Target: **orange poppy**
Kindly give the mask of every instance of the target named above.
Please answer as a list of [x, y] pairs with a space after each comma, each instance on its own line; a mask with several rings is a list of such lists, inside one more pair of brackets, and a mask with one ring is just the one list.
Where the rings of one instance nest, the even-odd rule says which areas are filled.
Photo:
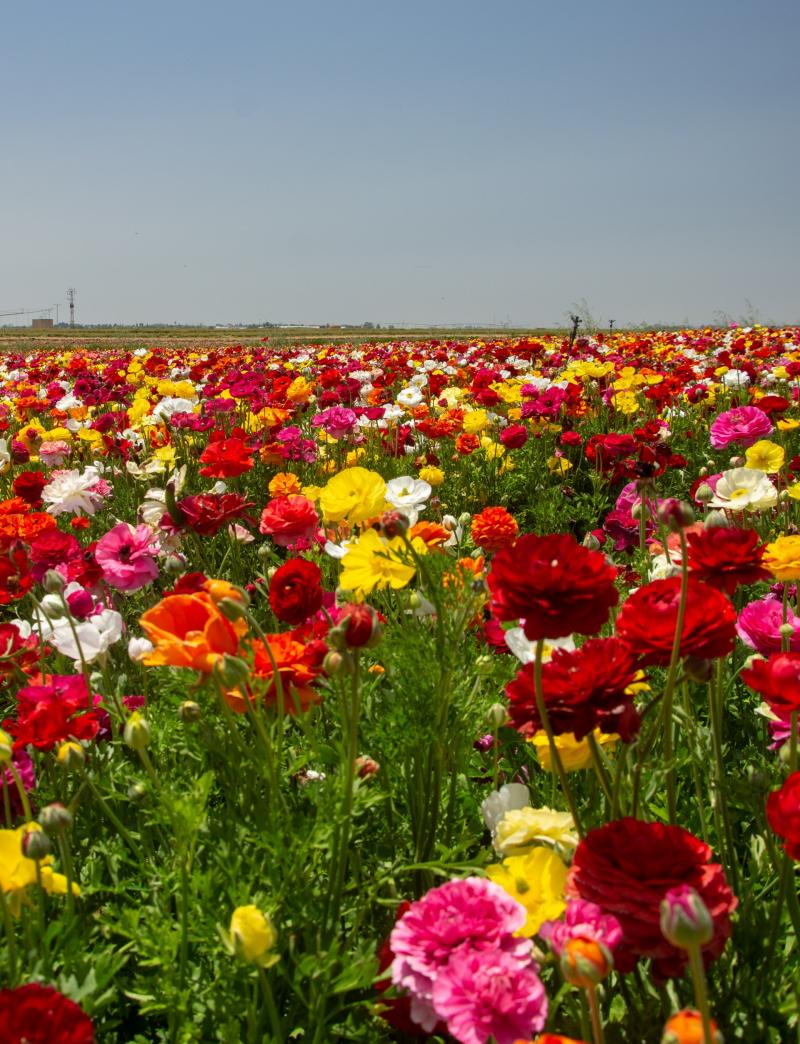
[[144, 664], [184, 667], [208, 673], [224, 654], [236, 654], [240, 638], [246, 631], [246, 624], [242, 619], [231, 623], [220, 612], [210, 595], [202, 593], [186, 595], [169, 595], [142, 615], [139, 622], [155, 649], [144, 658]]

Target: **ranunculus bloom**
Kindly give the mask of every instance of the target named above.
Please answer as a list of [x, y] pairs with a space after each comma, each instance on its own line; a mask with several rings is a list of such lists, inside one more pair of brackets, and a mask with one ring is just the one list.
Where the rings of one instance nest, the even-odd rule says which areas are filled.
[[569, 939], [578, 938], [591, 940], [604, 946], [611, 953], [622, 939], [622, 929], [617, 918], [610, 914], [605, 914], [598, 905], [579, 899], [571, 899], [567, 904], [563, 919], [545, 922], [540, 928], [539, 935], [548, 942], [559, 956]]
[[92, 1044], [95, 1038], [92, 1021], [81, 1008], [54, 988], [36, 983], [31, 983], [12, 989], [0, 990], [0, 1036], [4, 1044]]
[[[252, 506], [252, 502], [246, 500], [245, 496], [235, 493], [225, 493], [221, 494], [205, 493], [185, 497], [177, 502], [177, 507], [182, 517], [182, 525], [201, 536], [213, 536], [224, 526], [246, 516], [247, 508]], [[171, 524], [170, 516], [166, 515], [166, 521]]]
[[311, 539], [315, 534], [319, 525], [319, 519], [313, 502], [303, 495], [297, 494], [275, 498], [270, 501], [262, 511], [259, 529], [261, 533], [270, 536], [274, 543], [281, 547], [291, 547], [303, 539]]
[[14, 494], [27, 502], [32, 508], [39, 508], [42, 503], [41, 493], [48, 480], [46, 476], [40, 472], [26, 471], [16, 476], [12, 486]]
[[205, 466], [200, 469], [200, 474], [207, 477], [222, 478], [236, 477], [250, 470], [253, 464], [253, 458], [250, 450], [243, 439], [237, 437], [213, 439], [213, 437], [201, 455], [200, 460]]
[[687, 537], [688, 555], [688, 564], [694, 578], [705, 582], [731, 596], [738, 586], [752, 584], [768, 578], [769, 574], [762, 563], [764, 556], [764, 547], [756, 530], [735, 527], [717, 526], [690, 533]]
[[794, 771], [784, 782], [780, 789], [771, 793], [767, 800], [767, 819], [772, 830], [783, 839], [786, 853], [795, 861], [800, 861], [800, 771]]
[[[665, 1024], [660, 1044], [705, 1044], [706, 1037], [701, 1013], [693, 1009], [684, 1009], [671, 1016]], [[715, 1021], [711, 1018], [710, 1023], [712, 1044], [723, 1044], [723, 1038], [717, 1028]]]
[[377, 473], [361, 467], [353, 467], [343, 470], [331, 478], [323, 489], [320, 496], [320, 506], [326, 522], [346, 521], [351, 525], [361, 523], [382, 513], [385, 507], [387, 486], [383, 478]]
[[159, 570], [155, 558], [159, 549], [150, 526], [142, 524], [134, 527], [122, 521], [99, 539], [95, 549], [95, 558], [103, 571], [104, 578], [110, 586], [126, 592], [136, 591], [150, 583], [158, 576]]
[[302, 623], [319, 610], [322, 604], [321, 574], [318, 565], [304, 559], [291, 559], [277, 569], [270, 582], [269, 595], [270, 605], [277, 618], [283, 622], [295, 625]]
[[[634, 591], [623, 605], [616, 622], [616, 633], [645, 664], [668, 665], [671, 659], [681, 595], [681, 577], [675, 577], [652, 582]], [[736, 613], [730, 601], [716, 589], [689, 576], [687, 588], [687, 601], [679, 649], [680, 656], [702, 659], [715, 659], [726, 655], [732, 650], [735, 640]]]
[[742, 670], [741, 675], [742, 680], [763, 697], [775, 714], [781, 717], [788, 718], [791, 714], [800, 712], [800, 652], [779, 652], [772, 655], [766, 660], [756, 660], [751, 667]]
[[33, 585], [33, 577], [31, 573], [29, 560], [23, 543], [16, 543], [6, 552], [0, 552], [0, 605], [5, 605], [23, 598], [31, 589]]
[[235, 688], [225, 693], [227, 704], [238, 713], [246, 713], [248, 700], [252, 700], [260, 697], [272, 705], [278, 705], [278, 681], [275, 677], [276, 666], [283, 696], [283, 709], [285, 713], [294, 713], [297, 708], [305, 709], [321, 697], [311, 686], [320, 673], [320, 664], [314, 643], [304, 644], [296, 638], [292, 632], [266, 635], [268, 647], [263, 641], [255, 641], [252, 646], [254, 660], [252, 681], [263, 683], [260, 690], [250, 685], [246, 694]]
[[764, 557], [764, 566], [777, 580], [786, 582], [800, 579], [800, 535], [781, 535], [774, 541], [767, 545]]
[[565, 907], [564, 890], [567, 873], [566, 865], [556, 852], [549, 848], [537, 846], [523, 854], [506, 857], [502, 863], [493, 864], [486, 868], [486, 875], [525, 908], [526, 921], [519, 934], [529, 937], [533, 936], [544, 922], [560, 916]]
[[473, 542], [486, 554], [490, 554], [513, 543], [519, 531], [518, 524], [511, 514], [503, 507], [487, 507], [473, 517], [471, 524], [471, 534]]
[[208, 673], [224, 654], [236, 654], [240, 637], [247, 630], [244, 620], [230, 622], [222, 615], [209, 595], [203, 594], [171, 595], [166, 597], [142, 615], [139, 622], [155, 648], [143, 660], [144, 664], [184, 667]]
[[569, 535], [538, 536], [526, 534], [494, 556], [487, 581], [492, 594], [492, 612], [499, 621], [524, 620], [524, 634], [531, 640], [564, 637], [574, 633], [593, 634], [607, 622], [610, 608], [618, 602], [618, 592], [614, 584], [617, 573], [602, 553], [585, 548]]
[[[635, 656], [630, 647], [617, 638], [589, 639], [577, 650], [555, 649], [551, 658], [542, 668], [542, 693], [552, 727], [555, 733], [572, 733], [579, 741], [598, 727], [607, 733], [617, 732], [626, 740], [632, 739], [638, 731], [639, 717], [633, 705], [632, 696], [625, 691], [636, 681], [638, 668]], [[510, 703], [510, 715], [515, 727], [525, 735], [532, 736], [542, 727], [535, 696], [533, 664], [525, 664], [506, 688]]]
[[710, 429], [710, 439], [713, 449], [723, 449], [733, 445], [745, 448], [770, 435], [774, 428], [766, 413], [754, 406], [740, 406], [718, 415], [712, 423]]
[[100, 727], [100, 713], [95, 708], [95, 699], [90, 695], [84, 675], [49, 675], [39, 683], [21, 687], [16, 694], [16, 720], [8, 719], [3, 724], [3, 728], [13, 736], [15, 748], [20, 749], [30, 745], [40, 750], [50, 750], [59, 743], [69, 739], [88, 740], [96, 736]]
[[[783, 621], [783, 610], [781, 601], [773, 597], [768, 597], [750, 602], [740, 612], [736, 626], [737, 634], [743, 642], [765, 657], [782, 650], [782, 637], [780, 631]], [[800, 652], [800, 617], [796, 616], [790, 605], [786, 606], [786, 622], [795, 630], [789, 639], [789, 652]]]
[[666, 941], [660, 929], [660, 903], [670, 889], [681, 884], [689, 885], [697, 891], [711, 914], [714, 930], [713, 938], [702, 950], [706, 964], [720, 956], [731, 931], [731, 915], [737, 904], [720, 865], [712, 862], [710, 848], [683, 828], [655, 822], [645, 822], [627, 817], [590, 831], [576, 849], [568, 880], [567, 894], [596, 904], [605, 913], [616, 917], [622, 929], [622, 939], [615, 952], [616, 967], [623, 972], [630, 972], [639, 958], [651, 958], [655, 977], [659, 980], [681, 975], [687, 962], [687, 954]]
[[40, 582], [48, 569], [56, 569], [66, 576], [68, 565], [80, 559], [82, 555], [82, 550], [76, 538], [57, 529], [52, 529], [41, 533], [32, 541], [30, 549], [30, 559], [32, 567], [32, 573], [36, 582]]
[[712, 507], [738, 512], [742, 511], [761, 512], [776, 505], [778, 497], [776, 488], [765, 473], [756, 469], [741, 467], [727, 470], [718, 477], [714, 487], [714, 494], [709, 503]]

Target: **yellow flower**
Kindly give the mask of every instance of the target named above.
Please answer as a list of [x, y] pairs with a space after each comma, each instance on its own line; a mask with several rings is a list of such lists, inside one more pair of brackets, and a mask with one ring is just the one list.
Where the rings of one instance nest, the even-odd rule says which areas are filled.
[[[25, 835], [31, 831], [40, 831], [41, 827], [35, 823], [31, 823], [14, 830], [6, 829], [0, 830], [0, 889], [11, 897], [12, 909], [18, 911], [22, 895], [29, 886], [37, 884], [37, 863], [23, 854], [22, 846]], [[65, 876], [54, 872], [51, 868], [52, 856], [45, 856], [39, 863], [39, 871], [42, 887], [48, 892], [56, 894], [67, 894], [67, 880]], [[78, 884], [72, 883], [72, 891], [74, 895], [80, 895]]]
[[245, 961], [268, 968], [279, 960], [279, 955], [272, 952], [277, 942], [277, 933], [270, 919], [253, 904], [235, 908], [231, 918], [229, 934], [231, 947], [235, 955]]
[[557, 845], [573, 849], [578, 843], [574, 822], [570, 813], [558, 812], [546, 807], [535, 809], [528, 806], [521, 808], [507, 810], [495, 829], [494, 848], [504, 856], [513, 856], [523, 854], [536, 844]]
[[463, 430], [469, 434], [478, 434], [484, 430], [489, 424], [489, 418], [486, 410], [482, 409], [468, 411], [464, 416], [463, 425]]
[[[561, 758], [565, 771], [576, 771], [588, 768], [592, 763], [591, 752], [587, 738], [577, 742], [573, 733], [564, 733], [555, 737], [556, 746]], [[544, 730], [540, 730], [529, 740], [534, 746], [541, 767], [546, 771], [554, 771], [551, 761], [551, 755], [548, 738]], [[607, 746], [613, 749], [619, 738], [616, 734], [604, 734], [599, 729], [595, 729], [594, 734], [595, 739], [601, 748]]]
[[491, 461], [502, 458], [506, 452], [506, 447], [499, 443], [493, 441], [487, 437], [481, 439], [482, 450], [487, 459]]
[[572, 463], [565, 457], [561, 457], [554, 455], [547, 459], [547, 467], [551, 472], [563, 475], [572, 468]]
[[442, 485], [445, 479], [445, 474], [441, 469], [435, 466], [428, 466], [422, 468], [419, 472], [419, 478], [429, 483], [432, 487], [436, 488]]
[[381, 514], [385, 508], [386, 483], [379, 474], [361, 467], [353, 467], [341, 471], [327, 482], [320, 495], [320, 504], [325, 521], [334, 522], [345, 520], [352, 526]]
[[786, 491], [789, 497], [796, 500], [800, 500], [800, 482], [797, 482], [792, 485], [787, 487]]
[[405, 587], [414, 576], [415, 567], [406, 563], [406, 551], [404, 541], [399, 537], [389, 540], [382, 538], [375, 529], [366, 529], [355, 543], [350, 545], [341, 561], [343, 567], [339, 585], [345, 590], [354, 592], [359, 599], [374, 590], [388, 588], [399, 589]]
[[792, 581], [800, 579], [800, 536], [793, 536], [781, 535], [773, 542], [767, 545], [762, 563], [773, 575], [778, 581]]
[[302, 493], [302, 485], [298, 476], [290, 472], [280, 472], [271, 479], [268, 485], [268, 490], [272, 498], [298, 494]]
[[489, 866], [486, 871], [488, 877], [522, 905], [527, 913], [526, 923], [519, 933], [526, 937], [532, 937], [545, 921], [559, 918], [566, 906], [564, 892], [567, 874], [567, 867], [555, 852], [542, 846], [531, 850], [528, 854], [506, 858], [502, 863]]
[[800, 427], [800, 420], [794, 419], [786, 418], [778, 421], [777, 424], [778, 429], [782, 431], [792, 431]]
[[759, 440], [747, 449], [745, 457], [747, 467], [760, 470], [768, 474], [776, 474], [784, 464], [785, 452], [781, 446], [769, 440]]

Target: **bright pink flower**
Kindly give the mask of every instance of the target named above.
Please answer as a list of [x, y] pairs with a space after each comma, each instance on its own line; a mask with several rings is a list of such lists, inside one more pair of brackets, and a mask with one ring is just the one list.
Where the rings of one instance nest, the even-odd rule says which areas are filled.
[[[763, 656], [767, 656], [782, 650], [780, 628], [783, 622], [782, 601], [768, 597], [750, 602], [743, 608], [738, 617], [736, 628], [739, 638], [747, 645]], [[795, 630], [789, 641], [789, 652], [800, 652], [800, 618], [787, 606], [786, 622]]]
[[155, 558], [158, 552], [158, 545], [149, 526], [143, 524], [133, 527], [123, 522], [115, 526], [98, 541], [95, 551], [95, 558], [102, 570], [104, 578], [109, 585], [124, 591], [136, 591], [154, 580], [158, 575], [159, 570]]
[[569, 899], [563, 920], [546, 921], [540, 928], [539, 935], [548, 942], [556, 954], [560, 955], [567, 942], [575, 937], [597, 942], [611, 952], [622, 939], [622, 930], [618, 919], [610, 914], [605, 914], [597, 904], [580, 899]]
[[334, 438], [338, 439], [350, 433], [355, 427], [357, 423], [357, 415], [353, 410], [345, 407], [335, 406], [315, 415], [312, 420], [312, 426], [317, 427], [323, 427], [327, 434]]
[[395, 926], [390, 937], [390, 946], [395, 955], [392, 965], [393, 984], [411, 992], [411, 1018], [430, 1032], [439, 1017], [432, 1001], [436, 978], [458, 951], [495, 953], [503, 950], [521, 966], [529, 961], [531, 941], [514, 934], [525, 924], [525, 909], [496, 884], [483, 878], [472, 877], [461, 880], [453, 880], [429, 891], [422, 899], [415, 902]]
[[774, 430], [768, 415], [756, 406], [740, 406], [718, 415], [710, 426], [710, 439], [713, 449], [724, 449], [732, 445], [747, 448], [760, 439], [768, 437]]
[[544, 988], [532, 962], [522, 963], [505, 950], [478, 951], [468, 948], [456, 953], [437, 977], [433, 990], [433, 1002], [435, 1010], [447, 1024], [448, 1032], [462, 1044], [484, 1044], [490, 1037], [499, 1044], [514, 1044], [516, 1040], [527, 1039], [544, 1028], [547, 1014], [547, 1000]]

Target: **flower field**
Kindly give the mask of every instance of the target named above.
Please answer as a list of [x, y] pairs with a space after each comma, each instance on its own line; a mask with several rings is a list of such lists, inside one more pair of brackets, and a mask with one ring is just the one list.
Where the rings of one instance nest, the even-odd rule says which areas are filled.
[[0, 359], [0, 1042], [367, 1042], [424, 1040], [479, 1043], [797, 1041], [800, 1028], [800, 758], [800, 606], [800, 329], [758, 327], [612, 335], [352, 343], [6, 351]]

